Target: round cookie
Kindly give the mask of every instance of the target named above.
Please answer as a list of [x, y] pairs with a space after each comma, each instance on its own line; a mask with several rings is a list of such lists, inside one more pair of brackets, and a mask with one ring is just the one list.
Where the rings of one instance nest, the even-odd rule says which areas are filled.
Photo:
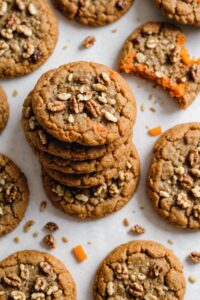
[[[89, 187], [101, 185], [118, 176], [119, 172], [125, 168], [128, 159], [126, 155], [122, 155], [119, 161], [116, 161], [115, 166], [103, 170], [99, 172], [95, 172], [86, 174], [69, 174], [54, 170], [49, 168], [45, 168], [43, 164], [43, 166], [47, 174], [53, 179], [57, 181], [61, 184], [73, 187], [82, 188], [89, 188]], [[136, 155], [136, 151], [135, 147], [131, 144], [131, 151], [130, 156], [134, 156]]]
[[2, 87], [0, 85], [0, 133], [4, 130], [7, 124], [9, 116], [9, 106], [8, 104], [7, 97]]
[[123, 144], [111, 152], [97, 159], [91, 160], [77, 161], [73, 161], [65, 160], [61, 158], [39, 151], [36, 149], [33, 150], [36, 155], [44, 167], [59, 171], [65, 173], [72, 174], [76, 173], [77, 174], [82, 174], [86, 173], [99, 172], [104, 170], [105, 169], [112, 168], [116, 165], [116, 161], [118, 161], [122, 159], [122, 157], [129, 157], [131, 149], [131, 138], [130, 138], [125, 142], [127, 143]]
[[21, 76], [32, 72], [44, 63], [51, 54], [57, 41], [58, 33], [58, 29], [57, 20], [52, 10], [45, 0], [30, 0], [26, 1], [18, 0], [10, 0], [8, 1], [1, 1], [0, 6], [0, 16], [1, 20], [0, 29], [0, 78]]
[[99, 186], [85, 189], [71, 188], [63, 185], [50, 178], [43, 170], [43, 182], [44, 188], [48, 197], [55, 206], [61, 210], [67, 213], [75, 216], [81, 219], [93, 219], [100, 218], [117, 211], [127, 204], [127, 203], [132, 197], [137, 187], [139, 181], [140, 173], [140, 164], [138, 155], [135, 149], [132, 155], [129, 159], [127, 164], [124, 170], [119, 172], [118, 176], [103, 184]]
[[127, 135], [127, 131], [130, 131], [135, 121], [136, 115], [136, 106], [133, 94], [126, 81], [117, 73], [111, 70], [106, 66], [90, 62], [73, 62], [50, 71], [46, 73], [40, 78], [33, 91], [32, 96], [32, 105], [36, 119], [45, 130], [58, 139], [67, 142], [71, 143], [75, 142], [89, 146], [97, 146], [112, 143], [121, 138]]
[[14, 230], [20, 222], [24, 216], [28, 204], [29, 196], [29, 191], [26, 179], [24, 175], [20, 170], [6, 155], [0, 154], [0, 237]]
[[50, 254], [32, 250], [24, 250], [26, 251], [16, 252], [0, 262], [0, 298], [3, 300], [14, 299], [12, 300], [39, 299], [48, 299], [71, 300], [76, 300], [76, 287], [73, 278], [62, 262]]
[[195, 99], [200, 91], [200, 59], [196, 60], [190, 57], [185, 47], [186, 37], [180, 29], [172, 25], [160, 22], [151, 22], [143, 25], [135, 30], [126, 41], [122, 49], [119, 64], [120, 70], [125, 72], [134, 74], [152, 81], [164, 89], [168, 91], [169, 95], [176, 100], [177, 104], [183, 109], [187, 108]]
[[151, 241], [134, 241], [119, 246], [112, 251], [104, 260], [97, 271], [94, 284], [94, 300], [113, 299], [123, 299], [130, 300], [134, 299], [157, 300], [182, 300], [184, 297], [186, 285], [182, 266], [180, 262], [173, 252], [162, 245]]
[[179, 227], [189, 229], [200, 229], [200, 156], [200, 123], [187, 123], [178, 125], [170, 129], [161, 136], [155, 146], [153, 152], [153, 156], [148, 175], [147, 185], [148, 189], [148, 194], [153, 204], [156, 211], [165, 219], [171, 223]]
[[200, 1], [198, 0], [155, 0], [155, 1], [158, 6], [168, 18], [169, 18], [183, 24], [189, 24], [191, 25], [200, 26]]
[[113, 0], [109, 1], [103, 0], [94, 0], [96, 1], [91, 0], [87, 1], [69, 0], [53, 0], [56, 6], [64, 15], [70, 19], [76, 20], [78, 22], [84, 25], [95, 26], [100, 26], [112, 23], [122, 17], [130, 8], [135, 0]]
[[86, 160], [90, 160], [99, 158], [111, 152], [118, 147], [125, 143], [127, 139], [131, 134], [132, 128], [127, 131], [127, 135], [122, 138], [117, 140], [113, 143], [100, 146], [94, 146], [90, 147], [75, 143], [67, 143], [59, 140], [55, 138], [49, 134], [42, 128], [35, 118], [32, 108], [31, 103], [31, 93], [26, 99], [24, 103], [22, 115], [22, 124], [27, 140], [30, 145], [38, 150], [49, 154], [60, 157], [67, 160], [79, 160], [77, 161]]

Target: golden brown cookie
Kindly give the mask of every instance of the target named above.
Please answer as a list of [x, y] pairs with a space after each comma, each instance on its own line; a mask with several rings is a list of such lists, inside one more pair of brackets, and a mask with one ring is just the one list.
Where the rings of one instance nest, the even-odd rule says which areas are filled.
[[32, 105], [36, 119], [47, 132], [60, 140], [71, 143], [75, 142], [89, 146], [97, 146], [112, 143], [119, 139], [124, 137], [133, 125], [136, 117], [136, 106], [133, 94], [126, 81], [117, 73], [111, 70], [106, 66], [90, 62], [73, 62], [50, 71], [44, 74], [39, 80], [32, 93]]
[[81, 219], [87, 219], [100, 218], [117, 211], [127, 204], [127, 203], [132, 197], [138, 185], [140, 174], [140, 164], [138, 155], [135, 148], [130, 157], [124, 170], [120, 171], [116, 177], [106, 182], [99, 186], [85, 189], [71, 188], [63, 185], [52, 179], [43, 170], [43, 184], [47, 195], [53, 204], [61, 210], [67, 213], [75, 216]]
[[113, 0], [109, 1], [103, 0], [94, 0], [96, 1], [91, 0], [87, 1], [69, 0], [53, 0], [56, 6], [67, 18], [75, 20], [80, 23], [84, 25], [95, 26], [100, 26], [112, 23], [122, 17], [130, 8], [135, 0]]
[[131, 300], [133, 299], [158, 300], [182, 300], [184, 297], [186, 285], [182, 266], [180, 262], [173, 252], [162, 245], [151, 241], [134, 241], [119, 246], [112, 251], [104, 260], [97, 271], [94, 284], [94, 300], [121, 299]]
[[153, 152], [153, 156], [149, 171], [147, 182], [148, 194], [156, 211], [165, 219], [176, 226], [187, 229], [200, 229], [200, 123], [187, 123], [178, 125], [170, 129], [161, 136], [155, 145]]
[[180, 23], [185, 24], [200, 26], [200, 1], [198, 0], [155, 0], [155, 1], [157, 5], [167, 17]]
[[9, 116], [9, 107], [6, 94], [5, 93], [5, 92], [1, 86], [0, 87], [0, 133], [4, 130], [7, 124]]
[[0, 237], [14, 230], [18, 225], [23, 218], [27, 208], [29, 197], [29, 191], [26, 179], [24, 175], [21, 171], [6, 155], [0, 154]]
[[175, 26], [164, 23], [156, 22], [147, 23], [135, 30], [127, 40], [124, 45], [120, 56], [119, 65], [121, 71], [134, 74], [150, 80], [161, 86], [164, 89], [168, 91], [170, 96], [174, 98], [178, 104], [182, 109], [186, 108], [194, 101], [200, 90], [200, 59], [196, 60], [190, 58], [188, 53], [184, 45], [186, 40], [185, 36], [181, 30]]
[[11, 299], [15, 300], [36, 299], [48, 299], [71, 300], [76, 300], [76, 287], [73, 278], [62, 262], [50, 254], [32, 250], [24, 250], [26, 251], [16, 252], [0, 262], [0, 299], [5, 300]]
[[0, 78], [21, 76], [32, 72], [44, 63], [51, 54], [57, 41], [58, 33], [57, 20], [52, 10], [45, 0], [30, 0], [26, 1], [18, 0], [12, 0], [6, 1], [2, 0], [0, 3], [0, 16], [1, 20], [0, 27]]

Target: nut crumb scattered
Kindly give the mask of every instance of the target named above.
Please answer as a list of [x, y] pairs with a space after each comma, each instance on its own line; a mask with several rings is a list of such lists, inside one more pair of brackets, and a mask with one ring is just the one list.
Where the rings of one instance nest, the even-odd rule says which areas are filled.
[[188, 257], [192, 262], [196, 263], [200, 263], [200, 252], [197, 252], [195, 251], [191, 253], [190, 254]]
[[145, 104], [143, 103], [141, 106], [141, 111], [144, 112], [146, 108]]
[[49, 222], [45, 224], [44, 228], [49, 231], [51, 232], [55, 232], [55, 231], [59, 230], [59, 226], [54, 222]]
[[96, 42], [96, 38], [93, 36], [90, 36], [86, 37], [82, 43], [82, 46], [87, 49], [88, 48], [92, 47]]
[[31, 235], [35, 238], [39, 236], [39, 232], [35, 232]]
[[128, 218], [125, 218], [123, 221], [124, 226], [129, 226], [130, 223], [129, 222]]
[[44, 244], [49, 248], [54, 249], [52, 248], [56, 248], [56, 241], [53, 235], [49, 234], [47, 235], [43, 238], [43, 240]]
[[20, 242], [20, 238], [19, 237], [15, 237], [14, 239], [13, 237], [13, 240], [15, 243], [19, 243]]
[[66, 45], [65, 44], [62, 48], [62, 50], [64, 50], [68, 49], [68, 46]]
[[194, 276], [190, 275], [188, 278], [189, 282], [193, 284], [194, 283], [196, 282], [196, 278]]
[[61, 239], [63, 243], [68, 243], [68, 240], [64, 235]]
[[26, 222], [23, 228], [23, 232], [25, 233], [29, 232], [30, 228], [35, 224], [35, 221], [34, 220], [30, 220]]
[[16, 90], [14, 90], [12, 94], [13, 97], [17, 97], [18, 95], [18, 91]]
[[156, 111], [156, 109], [154, 107], [150, 107], [150, 112], [151, 110], [154, 114]]
[[44, 212], [47, 206], [47, 202], [46, 201], [42, 201], [44, 202], [41, 202], [40, 207], [40, 212]]
[[112, 29], [111, 32], [113, 33], [115, 33], [119, 30], [115, 29]]
[[148, 99], [151, 101], [153, 99], [153, 95], [151, 94], [149, 94]]
[[141, 234], [145, 233], [145, 228], [139, 225], [134, 225], [131, 230], [133, 233], [137, 234]]
[[145, 208], [142, 204], [140, 207], [141, 210], [144, 210]]
[[167, 240], [168, 244], [173, 245], [174, 244], [172, 240], [170, 239]]
[[92, 245], [92, 242], [90, 241], [87, 242], [88, 245]]

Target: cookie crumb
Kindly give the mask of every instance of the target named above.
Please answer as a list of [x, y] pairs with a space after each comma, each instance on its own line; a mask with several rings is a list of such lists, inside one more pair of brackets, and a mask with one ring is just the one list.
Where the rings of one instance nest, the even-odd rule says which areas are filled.
[[18, 91], [16, 90], [14, 90], [12, 94], [13, 97], [17, 97], [18, 95]]
[[188, 257], [192, 262], [196, 263], [200, 263], [200, 252], [198, 252], [194, 251], [193, 253], [192, 251]]
[[146, 233], [145, 232], [145, 228], [139, 225], [134, 225], [131, 230], [132, 232], [139, 235], [140, 234]]
[[145, 104], [143, 103], [141, 106], [141, 111], [144, 112], [146, 108]]
[[115, 33], [119, 30], [116, 29], [113, 29], [112, 28], [111, 33]]
[[20, 238], [19, 237], [15, 237], [14, 239], [13, 237], [13, 240], [15, 243], [19, 243], [20, 242]]
[[35, 238], [39, 236], [39, 232], [35, 232], [31, 235]]
[[196, 278], [194, 276], [190, 275], [188, 278], [189, 282], [192, 284], [194, 284], [196, 282]]
[[173, 245], [174, 244], [172, 240], [170, 239], [168, 239], [167, 242], [168, 244]]
[[123, 222], [124, 226], [129, 226], [130, 223], [129, 222], [128, 218], [124, 218]]
[[46, 246], [51, 249], [56, 248], [56, 241], [53, 235], [50, 234], [46, 235], [43, 239], [43, 241]]
[[68, 240], [64, 235], [61, 239], [63, 243], [68, 243]]
[[156, 111], [156, 109], [154, 107], [150, 107], [150, 112], [151, 110], [154, 114]]
[[23, 228], [23, 232], [25, 233], [29, 232], [30, 228], [35, 224], [35, 221], [34, 220], [30, 220], [26, 222]]
[[96, 42], [96, 38], [93, 36], [90, 36], [86, 37], [82, 43], [83, 48], [86, 48], [87, 49], [93, 46], [94, 46], [94, 45]]
[[47, 202], [46, 201], [42, 201], [44, 202], [41, 202], [40, 207], [40, 212], [44, 212], [47, 206]]
[[151, 101], [153, 99], [153, 95], [151, 94], [149, 94], [148, 99]]
[[68, 49], [68, 46], [66, 45], [65, 44], [62, 48], [62, 50], [64, 50]]
[[44, 228], [49, 231], [51, 232], [55, 232], [55, 231], [59, 230], [59, 226], [54, 222], [49, 222], [45, 224]]

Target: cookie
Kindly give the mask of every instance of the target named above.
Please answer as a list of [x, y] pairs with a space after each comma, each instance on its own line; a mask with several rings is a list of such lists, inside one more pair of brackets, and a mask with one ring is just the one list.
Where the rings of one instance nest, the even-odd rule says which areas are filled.
[[200, 1], [198, 0], [155, 0], [155, 1], [158, 6], [167, 17], [180, 23], [184, 24], [188, 24], [198, 26], [200, 26]]
[[194, 60], [190, 58], [188, 53], [184, 46], [186, 38], [180, 29], [172, 25], [156, 22], [153, 23], [147, 23], [135, 30], [124, 44], [121, 54], [119, 64], [121, 71], [135, 74], [152, 81], [168, 91], [170, 96], [174, 98], [180, 107], [180, 108], [185, 109], [194, 101], [200, 90], [200, 60]]
[[128, 139], [125, 144], [123, 144], [111, 152], [97, 159], [91, 160], [79, 161], [75, 161], [65, 160], [61, 158], [34, 149], [34, 152], [44, 167], [47, 168], [70, 174], [82, 174], [86, 173], [99, 172], [104, 170], [105, 169], [112, 168], [116, 165], [116, 161], [123, 159], [122, 157], [129, 157], [131, 149], [131, 138]]
[[131, 135], [132, 127], [127, 131], [127, 135], [120, 139], [110, 144], [99, 146], [94, 146], [90, 147], [75, 143], [69, 143], [63, 142], [55, 138], [44, 130], [37, 121], [34, 115], [31, 104], [31, 95], [29, 95], [25, 101], [22, 114], [22, 125], [28, 142], [32, 146], [38, 150], [46, 153], [49, 154], [60, 157], [67, 160], [87, 160], [96, 159], [101, 157], [112, 151], [126, 142], [127, 138]]
[[91, 1], [93, 0], [86, 1], [70, 0], [64, 1], [66, 0], [55, 0], [53, 1], [56, 6], [67, 18], [72, 19], [84, 25], [95, 26], [100, 26], [112, 23], [119, 19], [130, 9], [134, 1], [135, 0], [115, 0], [109, 1], [103, 0], [99, 0]]
[[180, 262], [173, 252], [162, 245], [151, 241], [134, 241], [121, 245], [114, 249], [104, 260], [98, 270], [95, 278], [94, 287], [94, 300], [113, 299], [125, 299], [130, 300], [134, 299], [157, 300], [182, 300], [184, 297], [186, 285], [182, 266]]
[[85, 189], [71, 188], [61, 184], [52, 179], [43, 170], [43, 182], [44, 188], [48, 197], [54, 206], [67, 213], [75, 216], [81, 219], [93, 219], [105, 217], [107, 215], [117, 211], [127, 204], [132, 197], [137, 187], [140, 175], [140, 164], [138, 155], [135, 148], [124, 170], [119, 172], [119, 174], [114, 178], [106, 182], [99, 186]]
[[[84, 188], [89, 188], [89, 187], [101, 185], [118, 176], [119, 172], [125, 168], [128, 159], [126, 155], [122, 155], [119, 161], [116, 161], [115, 166], [103, 170], [99, 172], [95, 172], [86, 174], [69, 174], [65, 173], [55, 170], [49, 168], [45, 168], [43, 164], [43, 166], [47, 174], [53, 179], [57, 181], [61, 184], [73, 187]], [[130, 156], [135, 155], [135, 148], [132, 144], [131, 147], [131, 151]]]
[[9, 116], [9, 106], [8, 104], [7, 97], [2, 87], [0, 85], [0, 133], [4, 130], [7, 124]]
[[130, 131], [135, 121], [136, 115], [136, 106], [133, 94], [126, 81], [117, 73], [102, 65], [90, 62], [74, 62], [50, 71], [46, 73], [40, 78], [33, 91], [32, 96], [32, 105], [36, 119], [45, 130], [58, 139], [67, 142], [71, 143], [75, 142], [89, 146], [97, 146], [112, 143], [121, 138], [127, 135], [127, 131]]
[[179, 227], [189, 229], [200, 229], [200, 163], [200, 123], [187, 123], [175, 126], [162, 135], [156, 144], [153, 151], [153, 156], [149, 171], [147, 183], [149, 196], [153, 204], [156, 211], [165, 219], [171, 223]]
[[1, 1], [0, 6], [0, 15], [1, 19], [0, 30], [0, 78], [21, 76], [32, 72], [41, 66], [51, 54], [57, 41], [58, 35], [58, 31], [57, 20], [52, 10], [45, 0], [30, 0], [26, 1], [18, 0], [10, 0], [8, 1]]
[[15, 300], [36, 299], [48, 299], [71, 300], [76, 300], [76, 287], [73, 278], [62, 262], [50, 254], [32, 250], [24, 250], [26, 251], [16, 252], [0, 262], [0, 298], [3, 300], [11, 299]]
[[14, 230], [18, 225], [24, 216], [28, 204], [29, 196], [29, 191], [26, 179], [24, 175], [21, 171], [6, 155], [0, 154], [0, 237]]

